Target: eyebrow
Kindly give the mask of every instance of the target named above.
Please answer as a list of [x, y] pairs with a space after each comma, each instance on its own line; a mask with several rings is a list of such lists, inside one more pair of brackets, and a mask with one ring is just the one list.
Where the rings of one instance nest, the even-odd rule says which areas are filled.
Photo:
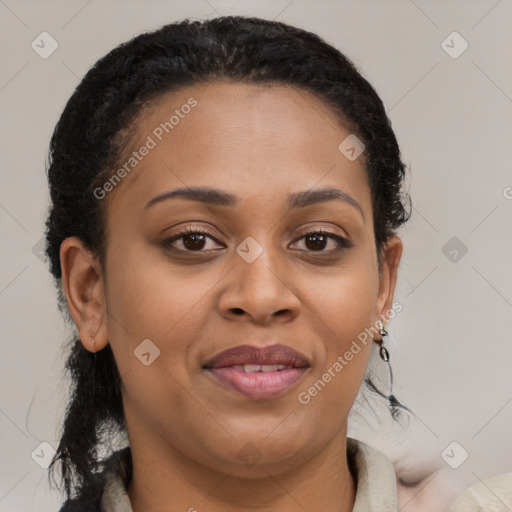
[[[144, 211], [156, 204], [169, 199], [178, 198], [200, 202], [208, 205], [212, 205], [228, 207], [235, 207], [239, 202], [237, 196], [227, 192], [209, 187], [185, 187], [164, 192], [154, 197], [145, 205]], [[303, 208], [312, 205], [335, 200], [344, 202], [356, 208], [360, 213], [363, 219], [365, 218], [364, 213], [359, 203], [351, 196], [342, 190], [334, 188], [323, 188], [325, 189], [310, 190], [292, 193], [288, 196], [287, 204], [289, 209], [294, 209]]]

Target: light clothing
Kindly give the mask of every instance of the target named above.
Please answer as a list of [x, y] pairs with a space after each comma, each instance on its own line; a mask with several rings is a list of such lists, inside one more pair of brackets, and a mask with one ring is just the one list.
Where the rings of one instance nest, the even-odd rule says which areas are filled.
[[[358, 440], [347, 438], [347, 456], [350, 466], [355, 470], [357, 481], [356, 495], [353, 512], [398, 512], [397, 495], [397, 479], [392, 463], [385, 455], [366, 444]], [[512, 473], [486, 480], [468, 489], [460, 495], [448, 512], [512, 512]], [[131, 457], [130, 447], [115, 452], [110, 459], [111, 463], [105, 474], [104, 484], [100, 507], [100, 512], [133, 512], [127, 492], [127, 466]], [[61, 508], [60, 512], [77, 510], [68, 502]], [[444, 510], [428, 512], [447, 512]]]
[[[347, 438], [347, 458], [353, 462], [353, 466], [357, 472], [357, 490], [353, 512], [397, 512], [397, 494], [395, 473], [391, 462], [381, 453], [367, 445], [352, 438]], [[101, 512], [133, 512], [130, 503], [129, 498], [119, 475], [112, 472], [108, 475], [101, 504]]]
[[494, 477], [490, 478], [471, 487], [460, 496], [453, 505], [449, 512], [464, 512], [468, 511], [475, 512], [512, 512], [512, 472]]

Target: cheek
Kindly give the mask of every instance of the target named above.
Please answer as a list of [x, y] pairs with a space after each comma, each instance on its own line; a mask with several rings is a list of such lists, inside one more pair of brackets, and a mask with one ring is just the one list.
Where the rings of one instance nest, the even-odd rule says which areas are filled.
[[365, 329], [373, 325], [378, 291], [378, 275], [376, 263], [373, 267], [370, 259], [361, 258], [357, 264], [347, 266], [334, 277], [319, 282], [308, 297], [308, 308], [314, 313], [311, 319], [316, 325], [316, 330], [322, 341], [323, 352], [320, 357], [319, 364], [308, 383], [302, 389], [308, 396], [304, 396], [304, 401], [310, 399], [310, 405], [320, 413], [328, 413], [331, 421], [338, 417], [333, 411], [338, 411], [340, 417], [347, 413], [358, 391], [365, 373], [372, 344], [372, 336], [365, 333]]
[[[146, 247], [139, 249], [132, 247], [123, 258], [119, 258], [119, 263], [110, 265], [108, 275], [107, 297], [109, 341], [114, 352], [121, 374], [134, 369], [140, 371], [141, 361], [135, 357], [146, 345], [158, 355], [155, 364], [179, 378], [180, 382], [188, 381], [194, 341], [202, 338], [209, 327], [214, 306], [210, 297], [226, 270], [219, 268], [214, 271], [205, 267], [202, 271], [198, 267], [173, 265], [155, 251], [150, 250]], [[157, 389], [159, 384], [155, 382]]]
[[[157, 261], [146, 248], [145, 252], [130, 250], [127, 256], [109, 268], [107, 293], [109, 341], [124, 385], [123, 398], [129, 405], [126, 409], [127, 416], [133, 409], [157, 430], [159, 423], [177, 433], [182, 429], [185, 416], [192, 418], [204, 413], [197, 401], [191, 400], [190, 393], [183, 391], [192, 389], [188, 361], [191, 344], [204, 330], [207, 294], [218, 279], [191, 271], [183, 271], [171, 266], [161, 258]], [[181, 417], [173, 413], [178, 409], [184, 413]], [[132, 425], [140, 420], [131, 417]]]
[[177, 326], [182, 330], [190, 321], [190, 317], [194, 315], [194, 309], [199, 308], [202, 299], [215, 282], [208, 274], [174, 266], [164, 260], [161, 256], [155, 258], [155, 253], [146, 247], [140, 250], [134, 247], [119, 263], [111, 266], [108, 277], [108, 290], [107, 299], [111, 320], [110, 324], [115, 333], [124, 328], [131, 338], [138, 339], [152, 338], [161, 339], [175, 334], [174, 330]]
[[372, 263], [371, 259], [354, 253], [352, 260], [331, 275], [316, 279], [315, 284], [308, 296], [307, 306], [315, 311], [318, 318], [319, 327], [324, 326], [327, 330], [325, 340], [329, 349], [337, 349], [342, 350], [348, 339], [356, 338], [360, 332], [373, 323], [378, 294], [378, 274], [377, 265]]

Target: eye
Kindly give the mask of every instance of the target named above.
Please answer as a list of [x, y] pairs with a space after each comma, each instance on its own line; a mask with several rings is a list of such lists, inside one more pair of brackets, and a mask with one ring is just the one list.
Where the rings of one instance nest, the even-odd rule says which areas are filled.
[[[296, 242], [303, 240], [305, 245], [308, 250], [305, 252], [312, 252], [335, 253], [339, 251], [353, 247], [353, 244], [347, 239], [338, 235], [325, 230], [312, 230], [302, 235]], [[330, 249], [324, 250], [330, 245], [332, 245]]]
[[[215, 250], [215, 245], [221, 245], [211, 233], [206, 230], [192, 226], [187, 226], [169, 238], [163, 241], [161, 245], [167, 249], [173, 249], [179, 252], [207, 252]], [[347, 239], [331, 232], [324, 230], [312, 230], [304, 234], [294, 242], [295, 244], [300, 241], [304, 240], [305, 248], [306, 252], [336, 253], [344, 249], [353, 248], [353, 244]], [[208, 241], [214, 242], [209, 248]], [[176, 245], [181, 245], [181, 247], [176, 247]]]
[[[214, 247], [207, 247], [208, 240], [211, 240], [219, 244], [219, 243], [208, 231], [191, 226], [187, 226], [171, 237], [162, 242], [162, 247], [169, 249], [175, 249], [182, 252], [206, 252], [209, 250], [214, 250]], [[175, 242], [178, 242], [184, 248], [177, 248]]]

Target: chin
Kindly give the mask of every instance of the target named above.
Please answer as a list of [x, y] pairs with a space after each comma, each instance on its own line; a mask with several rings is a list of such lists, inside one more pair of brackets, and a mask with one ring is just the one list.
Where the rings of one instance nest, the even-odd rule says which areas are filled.
[[[231, 443], [225, 445], [230, 451], [216, 454], [210, 451], [210, 458], [215, 460], [215, 470], [230, 474], [234, 477], [246, 479], [263, 478], [284, 473], [304, 463], [318, 453], [318, 447], [312, 443], [307, 444], [306, 440], [298, 439], [288, 431], [287, 435], [273, 437], [267, 433], [259, 436], [243, 435], [235, 436]], [[216, 452], [223, 443], [219, 443], [214, 446]], [[200, 462], [205, 463], [204, 457]]]

